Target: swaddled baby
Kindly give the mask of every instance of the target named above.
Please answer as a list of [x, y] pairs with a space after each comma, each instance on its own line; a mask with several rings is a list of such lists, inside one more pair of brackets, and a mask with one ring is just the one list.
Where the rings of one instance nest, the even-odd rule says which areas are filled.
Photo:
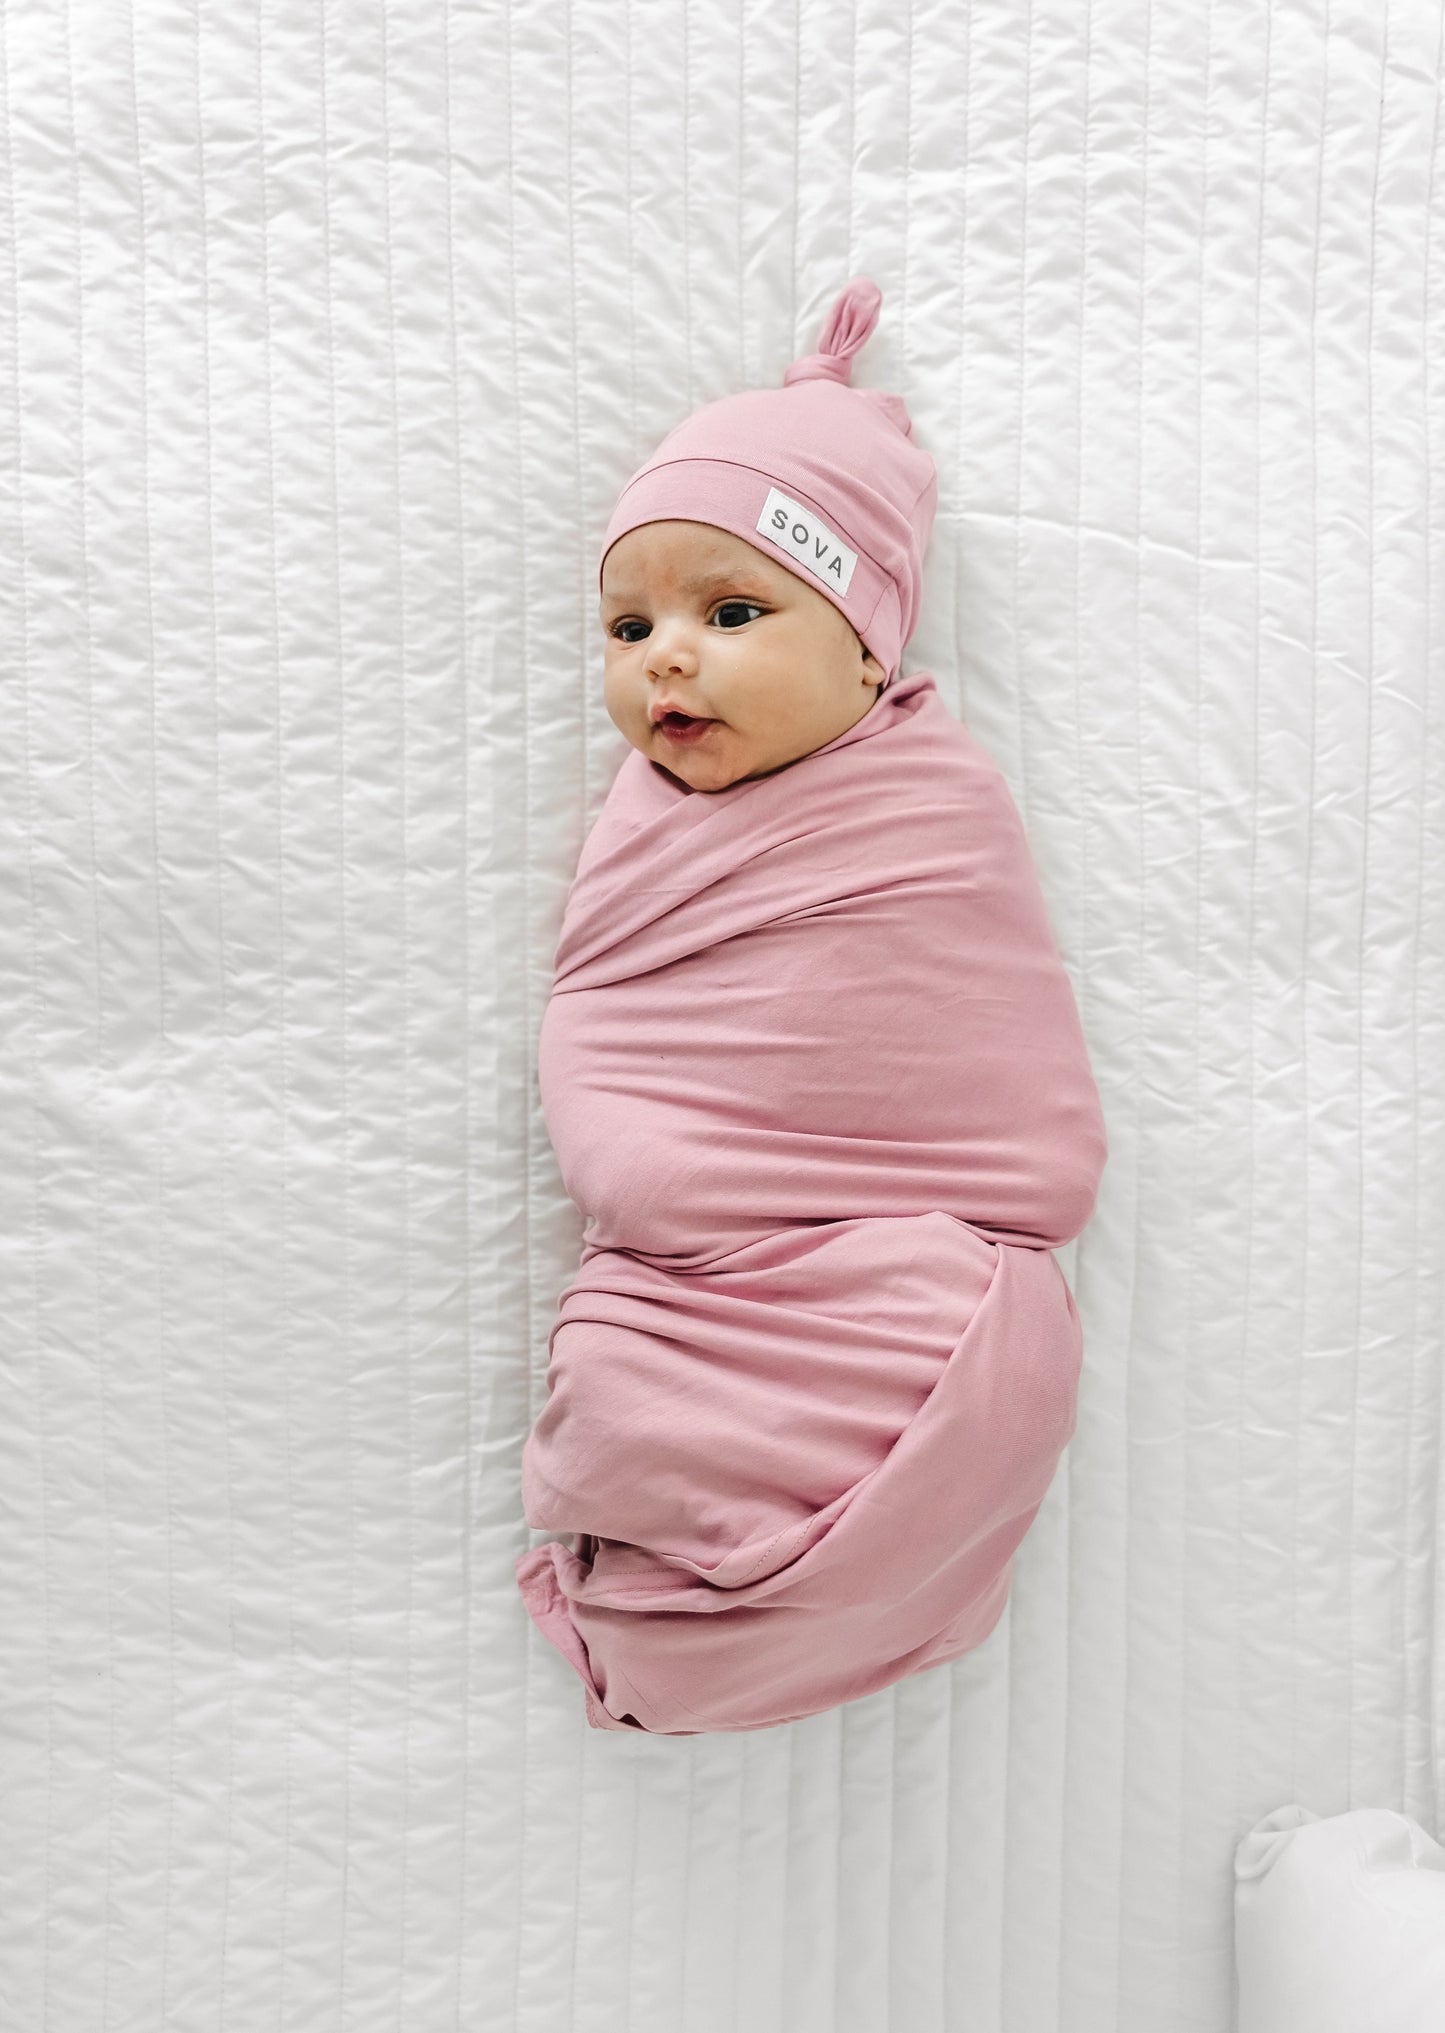
[[838, 299], [813, 354], [792, 364], [782, 385], [710, 403], [674, 429], [623, 490], [603, 538], [600, 578], [608, 711], [631, 745], [583, 850], [565, 912], [537, 1061], [544, 1113], [568, 1192], [586, 1217], [582, 1260], [551, 1327], [546, 1401], [523, 1451], [523, 1503], [531, 1526], [571, 1534], [520, 1556], [516, 1571], [527, 1610], [583, 1681], [591, 1726], [678, 1734], [770, 1728], [872, 1692], [977, 1646], [1003, 1613], [1013, 1560], [1073, 1429], [1082, 1340], [1072, 1297], [1051, 1253], [1089, 1219], [1106, 1154], [1085, 1044], [1016, 808], [997, 767], [945, 707], [929, 672], [901, 673], [936, 499], [936, 472], [897, 397], [850, 387], [851, 359], [877, 319], [879, 291], [859, 278]]

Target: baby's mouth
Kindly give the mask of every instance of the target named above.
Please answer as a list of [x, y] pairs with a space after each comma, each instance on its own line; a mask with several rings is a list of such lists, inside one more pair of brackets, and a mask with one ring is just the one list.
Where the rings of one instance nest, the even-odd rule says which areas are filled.
[[715, 724], [714, 720], [691, 716], [672, 710], [653, 723], [659, 731], [674, 742], [686, 743], [698, 740]]

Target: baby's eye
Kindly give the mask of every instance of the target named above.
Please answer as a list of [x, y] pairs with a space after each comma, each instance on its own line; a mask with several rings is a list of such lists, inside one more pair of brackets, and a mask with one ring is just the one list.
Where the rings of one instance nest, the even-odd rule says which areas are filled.
[[721, 604], [715, 614], [714, 619], [726, 629], [745, 625], [750, 613], [760, 615], [766, 611], [757, 603], [741, 600], [731, 600]]
[[[630, 643], [640, 640], [649, 632], [648, 625], [638, 620], [623, 620], [616, 623], [611, 631], [614, 637], [626, 643]], [[632, 629], [640, 630], [642, 634], [634, 635], [623, 632]]]

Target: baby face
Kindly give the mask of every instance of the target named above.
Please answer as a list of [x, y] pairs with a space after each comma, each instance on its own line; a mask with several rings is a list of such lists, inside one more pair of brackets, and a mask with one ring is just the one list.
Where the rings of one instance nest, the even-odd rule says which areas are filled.
[[[633, 746], [695, 791], [712, 792], [781, 770], [852, 727], [871, 708], [886, 673], [837, 606], [794, 573], [736, 535], [700, 521], [664, 520], [640, 525], [613, 544], [603, 562], [601, 618], [606, 640], [604, 689], [608, 715]], [[670, 711], [691, 717], [692, 734], [662, 716]]]

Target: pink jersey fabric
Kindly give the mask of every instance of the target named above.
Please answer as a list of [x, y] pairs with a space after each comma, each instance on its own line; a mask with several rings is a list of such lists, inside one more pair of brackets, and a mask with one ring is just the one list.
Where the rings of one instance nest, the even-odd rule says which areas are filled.
[[523, 1450], [523, 1499], [530, 1525], [567, 1534], [520, 1557], [515, 1569], [528, 1612], [583, 1680], [592, 1726], [674, 1734], [761, 1729], [816, 1713], [968, 1651], [991, 1632], [1005, 1604], [1012, 1562], [1074, 1427], [1082, 1338], [1073, 1298], [1051, 1253], [1088, 1221], [1107, 1151], [1103, 1123], [1071, 987], [1054, 941], [1018, 812], [999, 771], [921, 671], [895, 682], [852, 728], [783, 771], [712, 794], [694, 792], [631, 749], [584, 848], [566, 908], [538, 1055], [544, 1113], [568, 1192], [586, 1217], [582, 1259], [549, 1335], [548, 1398]]

